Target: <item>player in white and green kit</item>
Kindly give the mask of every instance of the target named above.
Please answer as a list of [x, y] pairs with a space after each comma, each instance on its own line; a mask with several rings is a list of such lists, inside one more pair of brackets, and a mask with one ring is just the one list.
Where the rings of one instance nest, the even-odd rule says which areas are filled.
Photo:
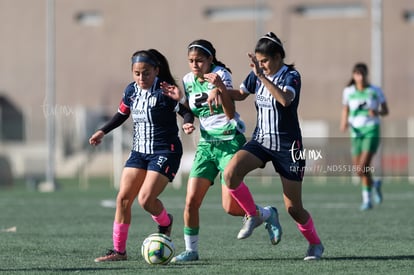
[[[371, 190], [373, 186], [373, 181], [372, 176], [373, 168], [371, 165], [371, 161], [379, 146], [380, 140], [380, 115], [386, 115], [388, 110], [385, 98], [380, 88], [372, 85], [368, 81], [368, 68], [364, 63], [359, 63], [354, 66], [353, 76], [349, 84], [343, 91], [343, 107], [341, 125], [341, 130], [345, 131], [349, 129], [351, 137], [353, 168], [352, 170], [356, 172], [361, 179], [362, 183], [362, 195], [363, 201], [361, 206], [361, 210], [367, 210], [372, 208], [371, 195]], [[382, 195], [377, 185], [376, 202], [382, 202]]]
[[[230, 160], [246, 141], [244, 134], [245, 126], [239, 115], [235, 110], [234, 102], [227, 90], [233, 89], [231, 71], [221, 62], [216, 59], [216, 51], [209, 41], [201, 39], [192, 42], [188, 47], [188, 61], [191, 71], [183, 77], [183, 85], [185, 94], [179, 102], [186, 102], [195, 116], [199, 118], [200, 126], [200, 137], [188, 181], [185, 207], [184, 212], [184, 237], [186, 250], [173, 258], [172, 262], [180, 262], [195, 261], [199, 259], [198, 244], [200, 224], [199, 209], [207, 192], [217, 176], [222, 173]], [[254, 215], [258, 215], [265, 224], [272, 242], [276, 237], [280, 242], [281, 231], [276, 208], [268, 206], [262, 207], [256, 205], [257, 209], [253, 209]], [[248, 215], [230, 195], [221, 174], [222, 204], [225, 211], [231, 215], [238, 216]], [[246, 185], [242, 183], [247, 193], [251, 195]], [[273, 230], [276, 225], [278, 229], [277, 236]], [[178, 89], [171, 88], [171, 96], [173, 91]], [[169, 94], [168, 86], [165, 93]]]

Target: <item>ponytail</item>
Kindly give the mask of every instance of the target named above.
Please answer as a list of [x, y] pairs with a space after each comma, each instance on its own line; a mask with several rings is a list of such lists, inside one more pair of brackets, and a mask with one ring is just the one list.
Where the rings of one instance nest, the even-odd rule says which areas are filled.
[[175, 80], [171, 73], [168, 61], [165, 56], [158, 51], [154, 49], [150, 49], [148, 50], [144, 50], [138, 51], [134, 53], [131, 59], [133, 65], [136, 62], [144, 62], [153, 66], [159, 68], [158, 78], [161, 80], [173, 85], [177, 85]]
[[168, 61], [165, 56], [158, 51], [154, 49], [149, 49], [148, 52], [154, 56], [158, 62], [158, 66], [159, 70], [158, 78], [172, 85], [177, 85], [175, 80], [173, 76], [172, 75]]

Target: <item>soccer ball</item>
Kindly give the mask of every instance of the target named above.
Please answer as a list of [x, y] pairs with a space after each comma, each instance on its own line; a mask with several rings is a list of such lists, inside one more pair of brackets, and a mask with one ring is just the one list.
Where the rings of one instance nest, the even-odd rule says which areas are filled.
[[158, 233], [153, 233], [146, 238], [143, 242], [141, 248], [141, 253], [146, 262], [151, 265], [168, 264], [174, 256], [175, 252], [175, 248], [171, 238], [164, 234]]

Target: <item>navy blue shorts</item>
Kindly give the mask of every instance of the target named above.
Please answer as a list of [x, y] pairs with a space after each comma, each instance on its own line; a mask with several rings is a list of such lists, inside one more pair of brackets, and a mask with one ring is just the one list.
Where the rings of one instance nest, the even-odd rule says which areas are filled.
[[166, 176], [169, 180], [171, 182], [174, 178], [179, 168], [182, 155], [182, 152], [171, 152], [152, 154], [146, 154], [135, 151], [131, 151], [129, 158], [126, 162], [125, 167], [137, 168], [154, 171]]
[[[305, 167], [305, 159], [297, 158], [297, 154], [292, 154], [292, 144], [286, 144], [282, 145], [280, 151], [273, 151], [266, 148], [256, 141], [252, 140], [243, 145], [242, 149], [247, 151], [259, 158], [265, 164], [270, 161], [271, 161], [276, 171], [282, 176], [290, 180], [298, 181], [302, 181]], [[297, 143], [300, 144], [294, 147], [297, 150], [302, 150], [302, 143]], [[265, 165], [262, 167], [260, 168], [265, 168]]]

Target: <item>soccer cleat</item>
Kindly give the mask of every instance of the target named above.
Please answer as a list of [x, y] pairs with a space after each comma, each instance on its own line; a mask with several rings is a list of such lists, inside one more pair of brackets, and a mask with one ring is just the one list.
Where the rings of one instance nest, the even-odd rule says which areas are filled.
[[127, 256], [126, 252], [122, 253], [118, 252], [115, 250], [110, 249], [107, 252], [104, 256], [97, 258], [93, 261], [98, 262], [115, 261], [122, 261], [127, 260]]
[[199, 256], [197, 251], [193, 251], [187, 250], [174, 257], [171, 261], [172, 263], [183, 262], [195, 261], [199, 260]]
[[375, 180], [374, 182], [374, 186], [373, 186], [375, 191], [374, 198], [374, 202], [377, 204], [381, 204], [383, 200], [383, 196], [382, 194], [381, 187], [382, 183], [381, 180]]
[[243, 225], [241, 229], [238, 234], [237, 238], [240, 239], [244, 239], [250, 236], [255, 228], [262, 224], [263, 222], [262, 218], [259, 216], [245, 216]]
[[362, 203], [361, 207], [360, 205], [360, 210], [362, 211], [366, 211], [372, 209], [372, 207], [373, 207], [371, 202], [367, 202], [369, 203]]
[[324, 251], [324, 247], [321, 242], [320, 244], [310, 244], [307, 251], [306, 255], [304, 259], [305, 261], [312, 260], [317, 260], [321, 259], [322, 255]]
[[274, 245], [278, 244], [281, 240], [282, 234], [282, 230], [281, 226], [279, 222], [278, 213], [277, 209], [274, 207], [266, 206], [265, 208], [270, 210], [271, 214], [269, 218], [265, 221], [265, 228], [267, 229], [270, 239], [271, 243]]
[[168, 226], [164, 226], [158, 225], [158, 233], [164, 234], [170, 237], [172, 228], [173, 220], [173, 216], [170, 214], [168, 214], [168, 215], [170, 219], [170, 224]]

